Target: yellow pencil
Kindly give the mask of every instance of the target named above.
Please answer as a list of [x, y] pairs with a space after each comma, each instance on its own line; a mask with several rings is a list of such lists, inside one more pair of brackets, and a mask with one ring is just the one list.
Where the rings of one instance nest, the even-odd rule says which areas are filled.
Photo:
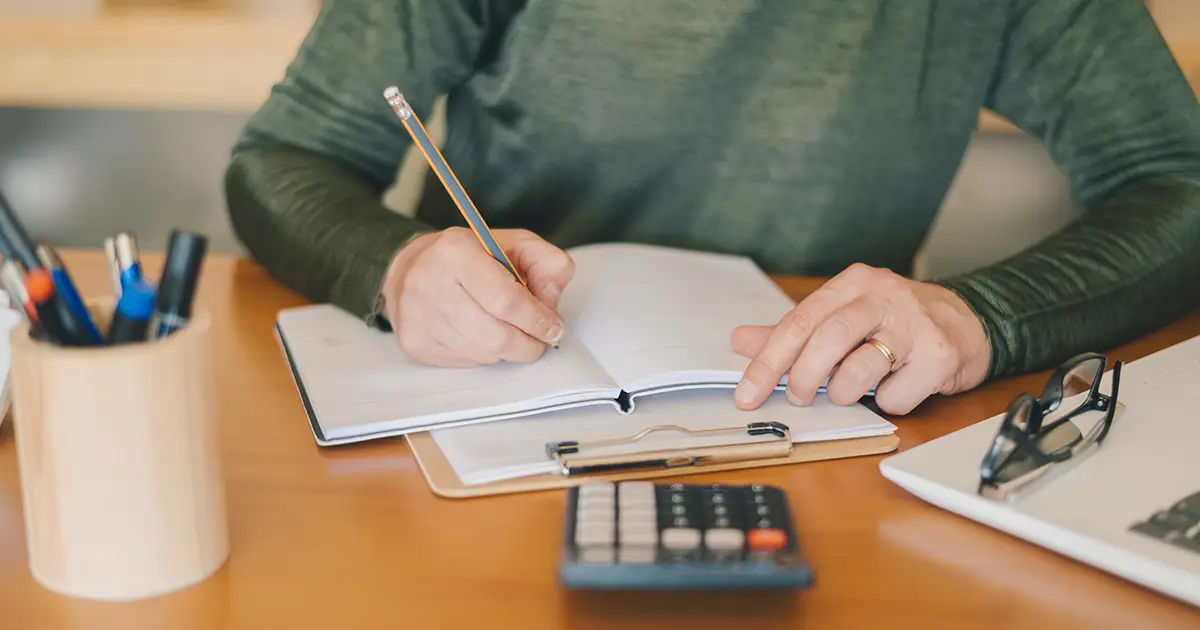
[[397, 87], [393, 86], [384, 90], [384, 96], [424, 155], [430, 166], [454, 201], [458, 208], [485, 249], [490, 255], [507, 268], [517, 281], [526, 286], [525, 281], [505, 253], [492, 234], [489, 228], [440, 152], [429, 136], [420, 120]]

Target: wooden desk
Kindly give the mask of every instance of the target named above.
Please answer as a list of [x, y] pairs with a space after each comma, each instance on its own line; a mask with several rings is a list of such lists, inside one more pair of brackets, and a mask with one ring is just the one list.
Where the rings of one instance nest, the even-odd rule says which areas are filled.
[[[0, 431], [0, 618], [13, 630], [172, 628], [262, 629], [487, 628], [803, 628], [1114, 628], [1200, 628], [1199, 611], [922, 503], [880, 476], [876, 457], [713, 475], [703, 478], [744, 484], [760, 480], [785, 486], [794, 502], [798, 529], [818, 572], [816, 589], [801, 594], [615, 595], [567, 593], [555, 584], [562, 495], [556, 492], [456, 501], [432, 496], [402, 439], [321, 451], [316, 447], [271, 331], [276, 310], [304, 303], [245, 261], [215, 258], [203, 275], [200, 302], [214, 314], [220, 374], [220, 404], [233, 552], [228, 563], [208, 581], [178, 593], [134, 604], [107, 604], [73, 600], [54, 595], [33, 582], [27, 570], [16, 457], [11, 422]], [[930, 401], [910, 417], [898, 420], [903, 450], [999, 412], [1017, 389], [1041, 388], [1039, 375], [991, 384], [966, 396]], [[1200, 312], [1113, 354], [1128, 361], [1200, 333]], [[66, 256], [85, 294], [106, 291], [109, 281], [98, 253]], [[793, 279], [780, 282], [795, 297], [813, 290], [816, 281]]]

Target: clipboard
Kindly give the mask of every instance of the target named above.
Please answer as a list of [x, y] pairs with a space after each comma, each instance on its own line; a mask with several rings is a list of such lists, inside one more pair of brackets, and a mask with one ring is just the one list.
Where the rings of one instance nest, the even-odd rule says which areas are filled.
[[636, 441], [650, 432], [660, 430], [680, 430], [694, 435], [711, 434], [717, 431], [761, 431], [763, 435], [773, 434], [775, 439], [733, 446], [710, 446], [671, 451], [649, 450], [631, 455], [605, 457], [601, 460], [589, 458], [582, 448], [602, 445], [597, 443], [580, 444], [560, 442], [547, 445], [547, 457], [560, 463], [559, 472], [468, 486], [462, 483], [430, 432], [411, 433], [405, 436], [410, 448], [432, 491], [440, 497], [456, 499], [562, 489], [601, 479], [609, 481], [648, 479], [765, 467], [883, 454], [895, 451], [900, 444], [896, 434], [792, 444], [789, 433], [779, 434], [779, 427], [786, 431], [786, 426], [758, 427], [753, 425], [773, 425], [778, 423], [751, 423], [743, 427], [734, 427], [696, 432], [672, 425], [648, 428], [636, 435], [618, 439], [624, 441]]

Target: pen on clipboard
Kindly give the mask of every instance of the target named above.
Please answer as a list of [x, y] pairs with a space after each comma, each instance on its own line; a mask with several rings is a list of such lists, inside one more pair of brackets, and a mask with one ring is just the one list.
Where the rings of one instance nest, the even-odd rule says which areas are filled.
[[[699, 430], [689, 429], [676, 425], [665, 425], [650, 427], [634, 435], [584, 442], [572, 441], [546, 443], [546, 455], [558, 465], [560, 474], [567, 476], [666, 469], [780, 458], [791, 456], [793, 445], [789, 426], [778, 422], [753, 422], [742, 426]], [[665, 432], [681, 433], [689, 439], [700, 439], [722, 436], [730, 438], [729, 442], [667, 449], [652, 449], [641, 452], [627, 452], [622, 448], [634, 445], [653, 434]], [[766, 438], [750, 442], [743, 441], [745, 437]], [[618, 452], [604, 452], [611, 447], [618, 447]]]
[[398, 88], [393, 86], [386, 89], [384, 93], [385, 98], [424, 155], [431, 168], [452, 198], [470, 227], [489, 254], [504, 266], [522, 286], [527, 284], [494, 237], [486, 223], [461, 185], [436, 146], [429, 137], [420, 120]]

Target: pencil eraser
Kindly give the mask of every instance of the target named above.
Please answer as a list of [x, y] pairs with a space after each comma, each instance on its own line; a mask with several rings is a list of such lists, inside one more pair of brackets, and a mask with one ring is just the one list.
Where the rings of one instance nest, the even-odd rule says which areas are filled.
[[398, 98], [402, 96], [400, 91], [397, 86], [392, 86], [387, 88], [384, 92], [385, 98], [390, 99]]

